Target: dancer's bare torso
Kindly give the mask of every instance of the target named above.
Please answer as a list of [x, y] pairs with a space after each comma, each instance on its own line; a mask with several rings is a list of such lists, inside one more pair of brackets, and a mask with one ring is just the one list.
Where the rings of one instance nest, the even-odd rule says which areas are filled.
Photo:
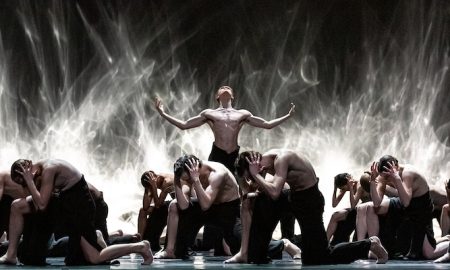
[[230, 153], [237, 149], [238, 145], [238, 138], [239, 132], [243, 125], [252, 114], [246, 110], [237, 110], [233, 108], [220, 108], [216, 109], [210, 109], [204, 110], [201, 114], [206, 120], [214, 134], [215, 141], [214, 143], [215, 145], [228, 153]]
[[[64, 160], [52, 159], [45, 160], [39, 161], [35, 164], [42, 166], [42, 175], [39, 180], [44, 181], [49, 181], [53, 182], [53, 191], [64, 191], [69, 189], [76, 184], [80, 180], [82, 175], [74, 166]], [[50, 176], [50, 178], [42, 176], [46, 176]]]

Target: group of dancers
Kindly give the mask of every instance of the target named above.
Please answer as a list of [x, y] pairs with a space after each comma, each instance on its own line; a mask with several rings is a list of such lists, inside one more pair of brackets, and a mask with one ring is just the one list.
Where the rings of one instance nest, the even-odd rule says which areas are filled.
[[[346, 192], [350, 192], [351, 208], [334, 214], [326, 231], [323, 220], [325, 201], [318, 185], [319, 180], [311, 163], [302, 153], [287, 149], [272, 149], [260, 154], [259, 150], [239, 152], [238, 134], [244, 124], [269, 129], [278, 126], [293, 115], [295, 108], [293, 104], [286, 115], [269, 122], [246, 111], [232, 108], [233, 90], [227, 86], [222, 86], [216, 92], [219, 108], [206, 110], [184, 122], [166, 113], [160, 99], [155, 100], [155, 108], [162, 117], [180, 129], [191, 129], [207, 123], [214, 134], [214, 142], [208, 160], [202, 160], [192, 154], [179, 157], [175, 162], [173, 175], [146, 171], [140, 179], [145, 191], [138, 219], [138, 233], [118, 243], [113, 243], [106, 228], [105, 208], [102, 193], [85, 180], [85, 176], [71, 164], [62, 160], [46, 160], [34, 162], [25, 158], [15, 161], [10, 171], [0, 175], [1, 229], [7, 232], [8, 240], [7, 249], [0, 259], [0, 263], [17, 265], [18, 261], [25, 264], [43, 264], [51, 249], [48, 245], [50, 239], [66, 237], [64, 257], [66, 265], [81, 265], [110, 263], [122, 256], [132, 253], [141, 254], [144, 264], [151, 264], [154, 259], [174, 258], [189, 259], [200, 227], [204, 227], [204, 236], [215, 235], [215, 254], [230, 255], [224, 263], [251, 263], [262, 264], [279, 257], [283, 250], [306, 265], [345, 264], [360, 259], [375, 259], [377, 263], [385, 263], [395, 255], [408, 259], [435, 259], [436, 263], [450, 261], [448, 237], [435, 241], [432, 226], [433, 204], [427, 180], [413, 166], [400, 164], [395, 157], [387, 155], [375, 162], [358, 183], [348, 174], [336, 175], [332, 206], [337, 205]], [[295, 240], [288, 237], [278, 240], [271, 239], [276, 225], [287, 217], [296, 218], [302, 235]], [[160, 248], [160, 237], [165, 226], [167, 226], [164, 248]], [[348, 236], [354, 231], [354, 241], [349, 241]], [[403, 247], [391, 243], [406, 243]], [[384, 199], [389, 192], [393, 197]], [[31, 251], [40, 249], [38, 254]]]

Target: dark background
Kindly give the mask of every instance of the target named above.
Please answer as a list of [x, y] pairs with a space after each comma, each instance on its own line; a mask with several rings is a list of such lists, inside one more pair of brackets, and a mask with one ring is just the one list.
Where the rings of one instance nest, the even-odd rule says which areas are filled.
[[[320, 119], [323, 125], [333, 125], [332, 116], [346, 111], [356, 102], [360, 108], [368, 108], [367, 114], [393, 118], [407, 123], [415, 113], [423, 114], [414, 106], [418, 96], [429, 90], [421, 82], [434, 80], [433, 75], [442, 74], [439, 78], [443, 81], [425, 106], [432, 109], [430, 122], [443, 143], [449, 135], [450, 102], [448, 69], [450, 36], [449, 31], [450, 1], [340, 0], [318, 1], [275, 1], [269, 0], [239, 1], [176, 1], [172, 0], [148, 1], [0, 1], [0, 30], [3, 47], [7, 92], [13, 97], [19, 130], [32, 136], [47, 127], [49, 115], [55, 114], [65, 105], [66, 91], [70, 87], [70, 100], [76, 109], [86, 100], [96, 78], [89, 78], [88, 74], [112, 68], [99, 51], [107, 51], [112, 59], [128, 58], [118, 31], [127, 33], [127, 49], [140, 51], [138, 67], [144, 68], [150, 59], [157, 64], [151, 78], [139, 87], [152, 90], [151, 96], [161, 95], [170, 100], [180, 98], [187, 84], [193, 86], [200, 94], [190, 115], [202, 108], [214, 106], [213, 95], [218, 86], [225, 84], [232, 86], [236, 92], [236, 105], [268, 118], [283, 114], [291, 101], [295, 103], [299, 112], [296, 119], [300, 124], [318, 121], [315, 115], [322, 113], [330, 115]], [[64, 56], [70, 65], [70, 72], [61, 67], [51, 14], [56, 15], [57, 23], [64, 26], [66, 47]], [[396, 85], [390, 90], [388, 86], [393, 80], [384, 78], [396, 73], [407, 85], [399, 106], [406, 108], [396, 112], [391, 111], [393, 99], [398, 99]], [[41, 43], [40, 61], [35, 55], [23, 20], [33, 21], [32, 37], [33, 43]], [[134, 116], [124, 109], [121, 125], [133, 130], [133, 121], [123, 121]], [[379, 73], [369, 73], [367, 68], [372, 60], [374, 65], [383, 67]], [[169, 81], [162, 79], [176, 67], [176, 72]], [[148, 102], [144, 107], [146, 114], [155, 114]], [[370, 87], [366, 84], [371, 74], [375, 78]], [[8, 114], [2, 113], [3, 122], [10, 121]], [[106, 89], [98, 95], [113, 95]], [[93, 30], [100, 42], [92, 37]], [[281, 78], [288, 78], [286, 86]], [[176, 106], [168, 101], [169, 108]], [[335, 110], [325, 111], [336, 106]]]

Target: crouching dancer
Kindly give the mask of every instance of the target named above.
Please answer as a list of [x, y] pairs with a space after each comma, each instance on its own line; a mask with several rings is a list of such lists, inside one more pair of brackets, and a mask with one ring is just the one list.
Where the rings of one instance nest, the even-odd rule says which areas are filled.
[[[238, 185], [232, 173], [221, 163], [209, 161], [202, 161], [192, 155], [184, 155], [177, 160], [174, 165], [174, 177], [175, 189], [179, 211], [179, 221], [176, 239], [176, 256], [184, 259], [188, 258], [187, 250], [188, 246], [191, 241], [191, 236], [199, 230], [205, 224], [217, 226], [223, 230], [225, 240], [233, 254], [238, 252], [240, 245], [240, 230], [241, 226], [239, 216], [239, 209], [240, 205]], [[197, 196], [196, 200], [191, 199], [184, 191], [188, 187], [183, 187], [182, 182], [184, 182], [191, 186]]]
[[[245, 152], [241, 153], [237, 162], [237, 172], [240, 177], [251, 179], [257, 183], [262, 191], [255, 199], [250, 232], [243, 229], [242, 236], [243, 241], [249, 235], [248, 251], [242, 250], [232, 258], [226, 261], [226, 263], [246, 262], [261, 263], [267, 262], [267, 247], [269, 243], [274, 229], [278, 221], [277, 213], [282, 212], [282, 207], [291, 207], [293, 213], [299, 223], [302, 234], [302, 241], [300, 245], [302, 253], [302, 264], [307, 265], [334, 264], [350, 263], [356, 260], [375, 256], [378, 264], [387, 262], [388, 255], [377, 237], [350, 243], [342, 243], [333, 247], [329, 246], [323, 222], [324, 198], [318, 187], [318, 181], [314, 170], [310, 162], [303, 156], [286, 149], [273, 149], [262, 155], [257, 152]], [[291, 189], [290, 197], [283, 199], [282, 188], [287, 181]], [[266, 172], [274, 176], [271, 182], [265, 180]], [[268, 214], [275, 216], [269, 219]]]
[[6, 254], [0, 258], [0, 264], [17, 264], [17, 247], [24, 225], [24, 215], [38, 211], [46, 211], [52, 192], [60, 191], [60, 196], [55, 206], [59, 209], [61, 214], [60, 218], [65, 220], [69, 227], [67, 228], [69, 239], [69, 251], [64, 263], [68, 265], [101, 264], [131, 253], [139, 253], [144, 259], [143, 264], [152, 264], [153, 258], [148, 241], [130, 244], [120, 244], [103, 248], [99, 245], [94, 225], [95, 205], [84, 177], [77, 169], [67, 162], [62, 160], [44, 160], [33, 164], [31, 160], [20, 159], [13, 163], [11, 170], [11, 177], [13, 181], [27, 188], [31, 195], [14, 201], [11, 207], [9, 239], [10, 243]]

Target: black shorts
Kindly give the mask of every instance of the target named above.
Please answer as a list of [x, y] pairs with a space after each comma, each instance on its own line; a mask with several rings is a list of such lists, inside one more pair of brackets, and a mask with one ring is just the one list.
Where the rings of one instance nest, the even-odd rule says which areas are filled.
[[212, 146], [211, 152], [208, 159], [210, 161], [218, 162], [222, 164], [228, 168], [234, 175], [235, 172], [235, 162], [238, 157], [239, 153], [239, 147], [234, 151], [230, 153], [228, 153], [214, 144]]
[[13, 198], [7, 195], [3, 195], [2, 199], [0, 201], [0, 228], [1, 232], [8, 231], [9, 227], [9, 219], [11, 206], [13, 199]]

